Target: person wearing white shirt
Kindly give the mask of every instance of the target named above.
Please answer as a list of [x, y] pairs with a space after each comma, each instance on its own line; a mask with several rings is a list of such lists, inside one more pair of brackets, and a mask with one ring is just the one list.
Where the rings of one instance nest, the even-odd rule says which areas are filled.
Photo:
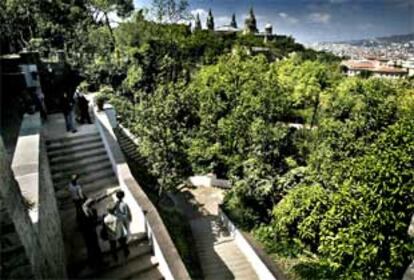
[[119, 243], [121, 248], [123, 249], [125, 258], [129, 256], [130, 252], [128, 248], [127, 241], [128, 232], [122, 221], [115, 213], [116, 209], [116, 205], [112, 205], [107, 208], [108, 213], [105, 216], [103, 220], [103, 225], [106, 231], [107, 237], [110, 244], [111, 253], [115, 262], [119, 261], [118, 260], [117, 249], [117, 243]]

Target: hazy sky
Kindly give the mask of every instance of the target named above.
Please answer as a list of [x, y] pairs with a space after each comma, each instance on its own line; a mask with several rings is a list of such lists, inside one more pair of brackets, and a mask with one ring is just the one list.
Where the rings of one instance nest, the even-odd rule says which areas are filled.
[[[332, 41], [374, 37], [386, 35], [403, 34], [414, 32], [414, 0], [189, 0], [190, 10], [194, 14], [199, 11], [204, 27], [207, 12], [210, 7], [215, 18], [216, 26], [230, 23], [232, 13], [236, 13], [238, 26], [242, 27], [250, 6], [254, 7], [259, 29], [262, 29], [267, 22], [273, 24], [275, 33], [291, 35], [301, 42]], [[137, 7], [150, 7], [152, 0], [134, 0]]]

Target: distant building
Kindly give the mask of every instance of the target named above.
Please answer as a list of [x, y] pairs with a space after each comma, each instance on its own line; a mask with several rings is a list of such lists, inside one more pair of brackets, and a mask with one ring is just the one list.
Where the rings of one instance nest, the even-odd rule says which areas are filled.
[[407, 60], [402, 62], [402, 67], [406, 69], [408, 73], [409, 78], [410, 77], [414, 76], [414, 57], [408, 59]]
[[215, 29], [215, 32], [221, 34], [234, 34], [240, 32], [240, 29], [236, 28], [231, 25], [222, 25], [224, 26], [220, 26]]
[[258, 32], [257, 25], [257, 23], [253, 9], [252, 7], [249, 12], [249, 16], [245, 19], [245, 24], [244, 33], [247, 34], [254, 34]]
[[345, 74], [349, 76], [353, 76], [360, 75], [366, 73], [374, 77], [391, 78], [393, 79], [406, 77], [408, 73], [405, 69], [392, 66], [387, 62], [389, 61], [384, 59], [380, 60], [367, 59], [363, 60], [352, 60], [342, 61], [341, 65]]

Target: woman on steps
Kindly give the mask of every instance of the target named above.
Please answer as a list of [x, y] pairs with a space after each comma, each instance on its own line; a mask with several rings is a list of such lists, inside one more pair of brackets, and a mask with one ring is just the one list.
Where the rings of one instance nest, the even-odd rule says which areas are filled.
[[115, 262], [119, 261], [118, 260], [117, 249], [117, 242], [123, 250], [125, 258], [129, 257], [130, 252], [127, 243], [128, 231], [123, 222], [116, 214], [116, 204], [111, 204], [107, 209], [108, 213], [104, 216], [103, 223], [103, 230], [107, 232], [105, 234], [110, 244], [111, 253]]

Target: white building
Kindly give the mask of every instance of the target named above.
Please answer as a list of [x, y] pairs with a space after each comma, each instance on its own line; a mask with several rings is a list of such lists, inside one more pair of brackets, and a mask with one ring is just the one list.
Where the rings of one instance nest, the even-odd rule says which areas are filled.
[[373, 60], [351, 60], [343, 61], [341, 64], [344, 70], [344, 73], [349, 76], [354, 76], [359, 75], [365, 72], [369, 73], [373, 77], [389, 78], [393, 79], [406, 77], [408, 73], [407, 69], [392, 66], [385, 60]]

